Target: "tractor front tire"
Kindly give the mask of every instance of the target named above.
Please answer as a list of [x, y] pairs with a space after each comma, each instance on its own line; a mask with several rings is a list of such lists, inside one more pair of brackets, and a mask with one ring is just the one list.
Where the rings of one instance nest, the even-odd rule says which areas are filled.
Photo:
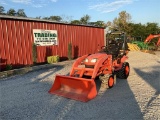
[[108, 87], [111, 88], [114, 86], [114, 77], [115, 76], [111, 75], [108, 80]]
[[124, 62], [121, 69], [117, 71], [116, 72], [116, 76], [121, 79], [127, 79], [129, 75], [130, 69], [129, 63], [128, 62]]
[[115, 82], [114, 77], [113, 75], [108, 76], [110, 75], [107, 75], [103, 76], [103, 80], [101, 76], [101, 78], [102, 84], [101, 84], [103, 88], [107, 88], [105, 89], [109, 88], [112, 88], [113, 87], [115, 83], [113, 82]]

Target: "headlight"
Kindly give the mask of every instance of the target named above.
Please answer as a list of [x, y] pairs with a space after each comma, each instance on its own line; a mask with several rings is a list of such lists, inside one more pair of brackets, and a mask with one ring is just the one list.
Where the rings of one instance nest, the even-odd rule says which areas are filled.
[[97, 62], [97, 59], [95, 58], [90, 61], [93, 63]]
[[87, 57], [84, 61], [84, 62], [88, 62], [88, 61]]

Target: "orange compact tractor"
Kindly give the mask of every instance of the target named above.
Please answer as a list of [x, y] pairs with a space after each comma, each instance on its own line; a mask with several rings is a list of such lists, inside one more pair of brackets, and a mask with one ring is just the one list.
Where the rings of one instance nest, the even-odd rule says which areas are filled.
[[[80, 57], [74, 62], [70, 72], [69, 76], [57, 75], [56, 76], [55, 80], [50, 90], [49, 89], [49, 93], [54, 94], [68, 98], [78, 100], [84, 102], [86, 102], [96, 97], [97, 93], [95, 78], [99, 77], [99, 79], [105, 88], [111, 88], [114, 86], [115, 78], [114, 76], [117, 76], [119, 78], [125, 79], [128, 77], [130, 68], [129, 67], [129, 63], [124, 61], [127, 61], [126, 50], [122, 50], [120, 49], [121, 47], [116, 42], [112, 42], [106, 46], [102, 46], [100, 51], [94, 54], [90, 54]], [[122, 33], [123, 37], [126, 34]], [[125, 42], [125, 36], [124, 38], [123, 42], [124, 40]]]

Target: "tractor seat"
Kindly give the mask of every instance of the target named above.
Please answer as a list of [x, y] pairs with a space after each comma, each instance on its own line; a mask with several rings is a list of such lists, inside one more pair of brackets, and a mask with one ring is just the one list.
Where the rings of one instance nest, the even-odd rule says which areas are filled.
[[119, 52], [119, 46], [116, 44], [110, 44], [108, 47], [107, 54], [110, 54], [114, 57], [112, 58], [116, 58], [118, 56]]

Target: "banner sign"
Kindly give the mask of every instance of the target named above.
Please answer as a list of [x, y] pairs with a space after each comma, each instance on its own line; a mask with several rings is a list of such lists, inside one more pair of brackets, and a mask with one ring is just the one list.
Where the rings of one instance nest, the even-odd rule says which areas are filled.
[[47, 30], [37, 29], [33, 29], [33, 32], [34, 42], [36, 45], [43, 46], [58, 45], [57, 34], [57, 30]]

